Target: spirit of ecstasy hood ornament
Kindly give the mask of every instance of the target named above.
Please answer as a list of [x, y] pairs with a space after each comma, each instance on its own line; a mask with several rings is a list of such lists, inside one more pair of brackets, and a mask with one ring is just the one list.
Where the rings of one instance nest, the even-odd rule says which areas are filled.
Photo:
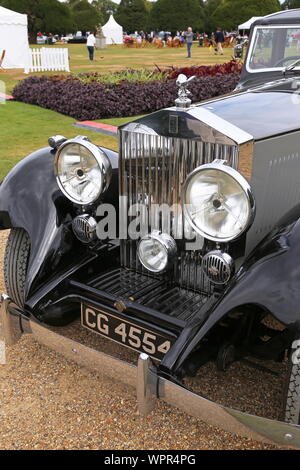
[[186, 108], [190, 107], [192, 102], [189, 96], [191, 93], [187, 88], [187, 87], [191, 81], [196, 77], [194, 76], [193, 76], [188, 79], [184, 74], [180, 74], [177, 79], [176, 83], [179, 88], [178, 94], [178, 98], [175, 101], [176, 106], [180, 108]]

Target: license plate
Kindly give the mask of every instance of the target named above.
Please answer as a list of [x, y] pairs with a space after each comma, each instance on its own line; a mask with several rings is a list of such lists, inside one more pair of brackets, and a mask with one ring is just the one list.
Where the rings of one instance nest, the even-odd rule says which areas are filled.
[[161, 360], [171, 347], [175, 339], [152, 329], [151, 330], [131, 321], [125, 320], [116, 314], [111, 313], [104, 309], [97, 308], [82, 303], [81, 308], [81, 318], [82, 326], [88, 329], [134, 350], [146, 353], [151, 357], [157, 360]]

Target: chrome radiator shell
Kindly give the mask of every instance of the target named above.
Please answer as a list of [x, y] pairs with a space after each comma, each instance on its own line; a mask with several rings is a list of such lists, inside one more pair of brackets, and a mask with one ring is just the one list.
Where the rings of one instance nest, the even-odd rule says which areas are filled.
[[[189, 173], [199, 166], [211, 162], [216, 159], [225, 160], [234, 168], [238, 169], [238, 160], [239, 146], [234, 144], [205, 142], [200, 139], [187, 139], [140, 132], [121, 130], [120, 135], [120, 195], [126, 197], [127, 211], [135, 204], [138, 209], [142, 206], [147, 209], [142, 211], [149, 231], [155, 229], [163, 232], [167, 230], [170, 235], [178, 240], [179, 253], [178, 260], [170, 277], [181, 286], [190, 289], [208, 292], [212, 287], [201, 269], [202, 251], [186, 250], [186, 244], [195, 234], [186, 223], [181, 210], [182, 199], [181, 194], [183, 185]], [[121, 266], [141, 272], [145, 272], [137, 257], [137, 241], [129, 238], [121, 241]], [[169, 212], [167, 217], [156, 207], [161, 205], [174, 206], [174, 211]], [[204, 240], [199, 240], [201, 246]], [[130, 216], [127, 223], [131, 222]]]

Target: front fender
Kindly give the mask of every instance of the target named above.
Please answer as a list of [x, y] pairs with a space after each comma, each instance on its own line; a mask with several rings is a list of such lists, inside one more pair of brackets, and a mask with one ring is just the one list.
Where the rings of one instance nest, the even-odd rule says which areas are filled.
[[[54, 172], [54, 165], [55, 151], [48, 147], [36, 151], [19, 162], [5, 178], [0, 187], [0, 230], [16, 227], [23, 228], [29, 235], [31, 242], [31, 249], [26, 282], [26, 299], [34, 286], [46, 277], [53, 273], [60, 263], [68, 264], [68, 254], [76, 248], [76, 254], [78, 258], [87, 248], [79, 243], [75, 248], [76, 240], [70, 238], [69, 232], [65, 227], [65, 222], [72, 220], [76, 212], [74, 205], [64, 197], [57, 184]], [[118, 178], [118, 158], [117, 153], [107, 149], [103, 149], [110, 159], [113, 170], [112, 183], [103, 200], [107, 201], [118, 200], [117, 190]]]
[[164, 364], [169, 369], [179, 368], [209, 331], [226, 315], [233, 310], [249, 304], [258, 306], [273, 314], [281, 323], [290, 328], [299, 329], [300, 321], [300, 203], [279, 221], [276, 226], [252, 252], [241, 267], [224, 293], [207, 313], [206, 320], [190, 335], [191, 341], [182, 342], [179, 336], [176, 352], [177, 357], [166, 356]]

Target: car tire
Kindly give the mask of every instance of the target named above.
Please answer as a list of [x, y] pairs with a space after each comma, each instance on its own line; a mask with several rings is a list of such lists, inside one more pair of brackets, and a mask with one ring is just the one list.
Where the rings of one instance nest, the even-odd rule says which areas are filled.
[[13, 228], [10, 233], [6, 246], [4, 258], [4, 277], [7, 293], [12, 300], [21, 308], [24, 306], [25, 296], [25, 285], [28, 262], [30, 254], [30, 240], [26, 231], [20, 228]]
[[298, 425], [300, 424], [300, 340], [298, 341], [294, 341], [291, 348], [289, 356], [289, 361], [286, 379], [283, 396], [282, 413], [282, 418], [285, 422]]

